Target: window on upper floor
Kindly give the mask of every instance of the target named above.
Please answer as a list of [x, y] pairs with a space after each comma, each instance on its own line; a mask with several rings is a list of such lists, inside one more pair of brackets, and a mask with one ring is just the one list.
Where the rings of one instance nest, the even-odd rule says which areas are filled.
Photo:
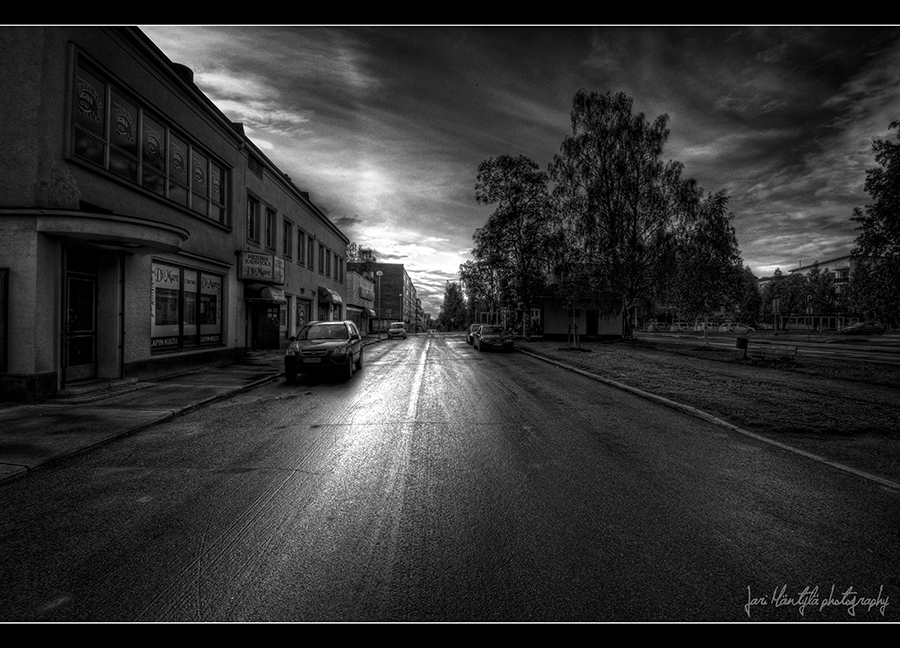
[[92, 164], [152, 193], [167, 199], [219, 224], [230, 226], [230, 217], [227, 207], [229, 186], [229, 172], [225, 165], [216, 160], [188, 137], [179, 133], [135, 96], [130, 95], [114, 80], [80, 56], [76, 66], [74, 82], [74, 101], [72, 129], [72, 154], [76, 159]]
[[311, 271], [314, 267], [315, 253], [315, 242], [313, 236], [307, 236], [307, 266]]
[[275, 211], [269, 208], [266, 208], [265, 221], [265, 246], [274, 250], [276, 238], [276, 215]]
[[330, 278], [332, 275], [331, 267], [332, 265], [332, 254], [331, 250], [326, 248], [325, 253], [326, 260], [325, 261], [325, 275]]
[[305, 265], [305, 252], [306, 248], [305, 239], [305, 233], [298, 228], [297, 233], [297, 263], [301, 266]]
[[260, 201], [248, 195], [247, 200], [247, 239], [258, 244], [260, 233]]
[[285, 259], [292, 259], [293, 255], [293, 226], [292, 222], [288, 220], [284, 220], [283, 225], [283, 233], [282, 252]]
[[324, 275], [325, 271], [325, 249], [324, 245], [320, 244], [318, 251], [318, 273]]

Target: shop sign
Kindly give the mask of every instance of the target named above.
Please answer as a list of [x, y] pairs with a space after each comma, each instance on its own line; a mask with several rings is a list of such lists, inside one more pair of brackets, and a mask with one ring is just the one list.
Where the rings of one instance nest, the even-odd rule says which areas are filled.
[[244, 280], [250, 280], [269, 283], [284, 284], [284, 260], [271, 254], [264, 254], [241, 251], [239, 259], [239, 279]]

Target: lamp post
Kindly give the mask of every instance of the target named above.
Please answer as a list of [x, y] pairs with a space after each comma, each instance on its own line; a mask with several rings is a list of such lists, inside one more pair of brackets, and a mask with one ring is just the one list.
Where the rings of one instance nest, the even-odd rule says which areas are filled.
[[380, 284], [383, 273], [381, 270], [376, 271], [377, 285], [378, 316], [378, 325], [377, 332], [378, 338], [380, 341], [380, 336], [382, 324], [381, 297], [381, 291]]

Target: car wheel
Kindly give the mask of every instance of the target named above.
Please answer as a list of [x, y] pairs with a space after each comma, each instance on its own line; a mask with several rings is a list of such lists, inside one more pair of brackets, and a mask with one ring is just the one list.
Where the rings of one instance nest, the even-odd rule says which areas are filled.
[[361, 348], [360, 351], [359, 357], [356, 363], [356, 369], [360, 371], [363, 367], [364, 362], [363, 357], [363, 351]]
[[352, 357], [352, 353], [348, 357], [346, 366], [344, 370], [343, 375], [344, 379], [349, 381], [352, 377], [354, 372], [354, 363]]

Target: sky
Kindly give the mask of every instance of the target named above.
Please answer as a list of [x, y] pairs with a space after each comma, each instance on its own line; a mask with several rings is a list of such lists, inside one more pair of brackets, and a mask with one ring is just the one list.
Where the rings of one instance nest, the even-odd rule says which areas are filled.
[[354, 242], [373, 249], [379, 262], [404, 263], [427, 313], [438, 316], [447, 281], [457, 281], [459, 265], [472, 258], [473, 235], [496, 207], [475, 202], [475, 181], [480, 162], [501, 155], [526, 156], [546, 170], [571, 130], [571, 105], [577, 91], [625, 93], [649, 122], [667, 114], [670, 134], [662, 158], [683, 163], [683, 177], [692, 178], [708, 193], [726, 191], [743, 261], [758, 277], [849, 254], [858, 234], [852, 211], [870, 201], [864, 187], [867, 169], [876, 167], [872, 142], [898, 136], [888, 125], [900, 118], [900, 25], [537, 26], [533, 25], [246, 25], [242, 26], [146, 25], [140, 27], [171, 61], [191, 67], [196, 84], [230, 120], [243, 123], [247, 136]]

